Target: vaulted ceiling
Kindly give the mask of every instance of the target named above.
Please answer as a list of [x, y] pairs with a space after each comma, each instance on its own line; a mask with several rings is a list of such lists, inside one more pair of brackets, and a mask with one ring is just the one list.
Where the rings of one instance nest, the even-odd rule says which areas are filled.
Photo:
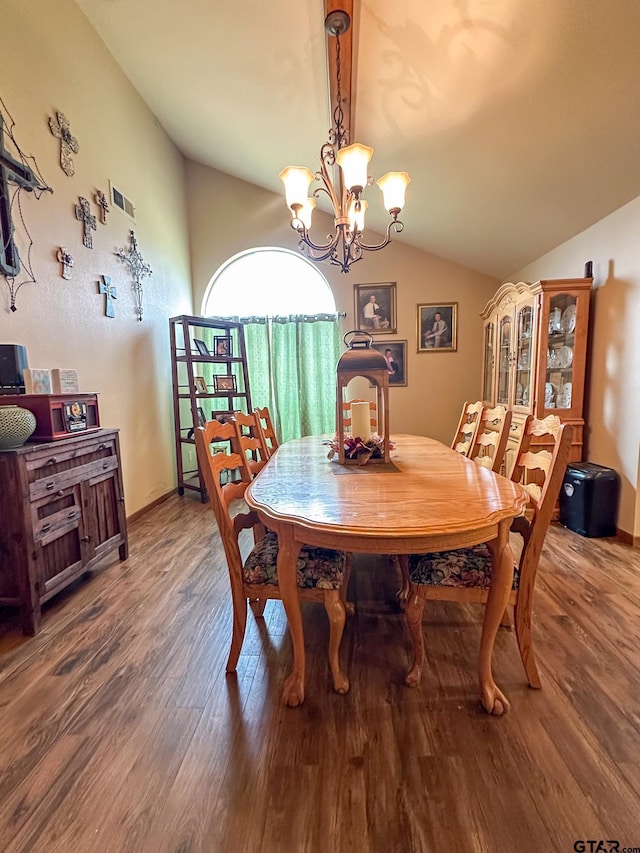
[[[582, 230], [640, 194], [640, 2], [632, 0], [532, 0], [354, 0], [353, 139], [375, 147], [370, 173], [377, 178], [389, 170], [408, 170], [412, 179], [403, 216], [405, 229], [398, 239], [501, 279]], [[182, 152], [192, 159], [280, 194], [279, 172], [286, 164], [307, 165], [313, 170], [330, 124], [323, 0], [231, 0], [76, 0], [127, 76]], [[368, 189], [368, 224], [383, 232], [387, 217], [375, 187]]]

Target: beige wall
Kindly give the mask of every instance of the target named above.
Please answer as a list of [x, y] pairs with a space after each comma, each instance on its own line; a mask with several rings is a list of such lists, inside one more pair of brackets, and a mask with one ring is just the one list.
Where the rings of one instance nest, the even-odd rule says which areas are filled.
[[[448, 443], [452, 437], [464, 399], [478, 399], [480, 392], [482, 325], [479, 314], [498, 284], [495, 280], [395, 241], [381, 252], [367, 254], [347, 275], [325, 263], [319, 265], [333, 290], [339, 311], [347, 312], [344, 331], [354, 328], [354, 285], [372, 282], [397, 282], [398, 335], [378, 336], [378, 340], [408, 340], [408, 387], [391, 388], [391, 427], [393, 431], [427, 434]], [[270, 245], [296, 249], [296, 236], [289, 224], [290, 219], [283, 197], [187, 160], [186, 169], [194, 300], [194, 310], [199, 313], [207, 285], [219, 266], [234, 254], [256, 246]], [[417, 303], [458, 302], [458, 351], [454, 353], [416, 353]], [[332, 230], [332, 219], [326, 214], [315, 212], [313, 231], [319, 240]], [[404, 217], [407, 233], [411, 230], [410, 197]], [[375, 243], [376, 235], [367, 235], [368, 240]]]
[[[15, 133], [23, 151], [34, 154], [44, 176], [55, 192], [38, 200], [23, 195], [23, 211], [34, 240], [32, 257], [37, 283], [21, 288], [15, 315], [9, 311], [8, 290], [0, 277], [0, 342], [26, 344], [31, 367], [71, 367], [79, 370], [82, 391], [98, 391], [102, 425], [120, 428], [127, 509], [129, 515], [175, 487], [168, 317], [192, 311], [183, 158], [138, 96], [73, 1], [3, 0], [0, 27], [0, 93], [16, 122]], [[93, 214], [99, 212], [92, 199], [97, 187], [107, 192], [109, 178], [136, 203], [135, 230], [141, 252], [154, 271], [145, 284], [143, 323], [136, 322], [130, 277], [112, 252], [127, 245], [131, 222], [117, 209], [112, 210], [107, 225], [98, 224], [92, 252], [83, 246], [81, 226], [73, 214], [79, 195], [91, 200]], [[59, 165], [59, 143], [49, 132], [47, 121], [56, 109], [65, 113], [80, 145], [73, 178], [66, 177]], [[97, 294], [97, 281], [101, 274], [110, 275], [118, 293], [115, 320], [104, 316], [104, 297]], [[71, 281], [62, 280], [55, 252], [63, 244], [75, 260]]]
[[511, 276], [512, 280], [534, 281], [538, 279], [579, 276], [583, 273], [586, 260], [594, 260], [594, 291], [592, 305], [592, 333], [590, 343], [590, 382], [588, 390], [586, 410], [588, 459], [593, 462], [614, 468], [620, 473], [622, 486], [618, 526], [629, 533], [640, 536], [640, 502], [637, 494], [640, 439], [640, 336], [637, 328], [640, 315], [640, 257], [638, 253], [638, 235], [640, 231], [640, 198], [636, 198], [606, 218]]

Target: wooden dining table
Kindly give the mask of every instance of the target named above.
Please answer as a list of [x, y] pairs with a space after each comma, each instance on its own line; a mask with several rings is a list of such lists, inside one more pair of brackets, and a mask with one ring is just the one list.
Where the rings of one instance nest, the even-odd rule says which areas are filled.
[[[263, 523], [278, 534], [279, 550], [277, 568], [279, 585], [293, 643], [293, 668], [284, 685], [283, 700], [289, 707], [301, 704], [305, 697], [305, 656], [303, 628], [296, 582], [297, 557], [303, 544], [354, 553], [399, 554], [424, 553], [488, 543], [493, 561], [491, 588], [485, 608], [478, 665], [481, 700], [486, 712], [500, 714], [510, 706], [506, 697], [494, 681], [491, 664], [494, 642], [513, 582], [514, 562], [509, 542], [509, 529], [513, 518], [521, 513], [529, 500], [525, 488], [469, 460], [433, 438], [404, 434], [392, 437], [391, 463], [370, 462], [365, 465], [341, 465], [327, 458], [328, 449], [322, 437], [312, 436], [283, 443], [246, 490], [246, 503], [257, 511]], [[348, 677], [343, 673], [343, 687], [348, 688]]]

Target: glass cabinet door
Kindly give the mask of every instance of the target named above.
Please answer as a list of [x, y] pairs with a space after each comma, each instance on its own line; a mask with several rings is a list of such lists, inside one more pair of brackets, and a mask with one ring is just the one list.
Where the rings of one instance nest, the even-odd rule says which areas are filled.
[[514, 405], [529, 406], [531, 402], [533, 371], [533, 306], [529, 305], [518, 310], [516, 321], [516, 373], [514, 397]]
[[549, 303], [549, 320], [547, 334], [546, 377], [544, 393], [544, 409], [572, 409], [573, 366], [577, 309], [577, 298], [573, 294], [559, 293], [551, 296]]
[[483, 401], [493, 403], [494, 385], [495, 351], [495, 328], [494, 323], [490, 321], [484, 325], [484, 359], [483, 382]]
[[497, 393], [496, 400], [497, 404], [509, 405], [510, 387], [510, 376], [512, 361], [512, 316], [502, 316], [499, 321], [499, 341], [497, 387]]

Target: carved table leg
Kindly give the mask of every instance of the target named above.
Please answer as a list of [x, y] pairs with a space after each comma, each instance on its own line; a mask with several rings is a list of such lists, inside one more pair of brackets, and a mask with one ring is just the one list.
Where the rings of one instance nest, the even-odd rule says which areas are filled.
[[283, 527], [278, 534], [278, 543], [279, 547], [277, 565], [278, 581], [281, 597], [286, 613], [293, 646], [293, 668], [284, 685], [282, 697], [285, 704], [292, 707], [298, 706], [304, 701], [305, 659], [304, 638], [296, 578], [297, 559], [302, 545], [294, 540], [292, 527]]
[[513, 555], [509, 543], [510, 518], [499, 522], [498, 537], [487, 543], [491, 551], [493, 563], [490, 589], [486, 606], [481, 637], [479, 663], [479, 676], [482, 704], [487, 712], [499, 716], [506, 712], [510, 706], [506, 697], [496, 684], [493, 678], [491, 662], [495, 638], [507, 604], [513, 581], [514, 565]]

